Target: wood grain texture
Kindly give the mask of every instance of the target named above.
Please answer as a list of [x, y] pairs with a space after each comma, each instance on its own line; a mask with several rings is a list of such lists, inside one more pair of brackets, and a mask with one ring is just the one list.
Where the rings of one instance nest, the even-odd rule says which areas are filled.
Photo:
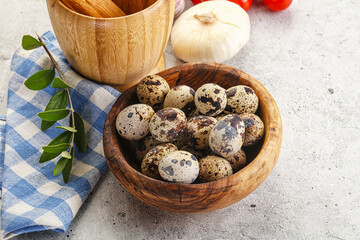
[[109, 84], [121, 88], [124, 86], [132, 86], [155, 68], [161, 57], [168, 41], [174, 16], [175, 0], [159, 0], [153, 1], [125, 0], [121, 2], [127, 2], [135, 5], [148, 6], [147, 8], [133, 14], [116, 18], [98, 18], [86, 16], [75, 12], [65, 6], [58, 0], [47, 0], [49, 14], [54, 31], [63, 52], [69, 62], [76, 71], [88, 78], [99, 82]]
[[105, 156], [110, 169], [116, 177], [128, 191], [141, 200], [153, 206], [169, 211], [187, 213], [197, 213], [211, 211], [226, 207], [244, 198], [258, 187], [268, 176], [274, 167], [278, 158], [281, 146], [282, 136], [282, 122], [279, 110], [274, 100], [265, 87], [249, 75], [235, 68], [221, 64], [189, 63], [166, 70], [157, 74], [168, 80], [170, 87], [182, 84], [190, 86], [195, 89], [208, 82], [216, 83], [225, 88], [241, 84], [249, 86], [255, 91], [259, 98], [259, 108], [257, 113], [263, 121], [265, 126], [265, 135], [263, 141], [255, 147], [244, 149], [250, 162], [246, 167], [229, 177], [215, 182], [196, 184], [180, 184], [161, 181], [147, 177], [138, 171], [139, 167], [131, 147], [128, 142], [119, 137], [115, 128], [115, 121], [118, 114], [123, 108], [138, 102], [135, 91], [136, 86], [129, 89], [122, 94], [116, 102], [109, 113], [105, 123], [103, 139]]
[[129, 1], [123, 0], [112, 0], [118, 7], [122, 9], [128, 14], [133, 14], [147, 8], [156, 2], [156, 0], [149, 0], [135, 1], [127, 0]]
[[93, 17], [104, 18], [109, 18], [125, 16], [126, 15], [113, 1], [109, 0], [60, 0], [62, 4], [74, 11], [79, 13]]
[[[155, 74], [161, 71], [165, 70], [166, 67], [165, 62], [165, 58], [164, 54], [163, 54], [160, 59], [158, 63], [154, 69], [146, 75], [150, 75]], [[133, 82], [127, 85], [112, 85], [112, 87], [113, 87], [118, 90], [118, 91], [123, 92], [127, 89], [137, 84], [137, 82]]]

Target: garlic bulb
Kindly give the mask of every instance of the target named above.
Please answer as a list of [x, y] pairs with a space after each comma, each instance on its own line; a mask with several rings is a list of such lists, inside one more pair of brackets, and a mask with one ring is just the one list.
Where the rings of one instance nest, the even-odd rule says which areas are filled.
[[207, 1], [192, 7], [183, 13], [176, 21], [173, 27], [171, 35], [171, 41], [174, 52], [179, 58], [187, 62], [196, 62], [200, 61], [209, 62], [222, 62], [233, 57], [248, 42], [250, 33], [250, 23], [248, 14], [238, 5], [232, 2], [226, 1]]
[[175, 18], [178, 18], [183, 12], [185, 8], [185, 0], [176, 0], [175, 7]]

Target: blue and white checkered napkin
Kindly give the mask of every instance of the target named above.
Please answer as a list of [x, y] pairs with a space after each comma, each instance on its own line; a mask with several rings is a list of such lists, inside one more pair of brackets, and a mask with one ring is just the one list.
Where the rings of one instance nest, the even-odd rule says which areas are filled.
[[[89, 81], [74, 72], [69, 66], [52, 32], [47, 32], [43, 37], [49, 49], [55, 57], [68, 83], [76, 90], [71, 92], [74, 108], [84, 119], [88, 144], [87, 154], [81, 154], [78, 150], [75, 155], [74, 165], [69, 183], [64, 184], [61, 174], [54, 177], [53, 172], [56, 161], [54, 160], [40, 164], [39, 159], [42, 151], [41, 147], [47, 144], [64, 130], [51, 128], [43, 132], [40, 130], [41, 120], [36, 114], [43, 111], [56, 90], [50, 86], [40, 91], [33, 91], [26, 88], [23, 82], [30, 76], [41, 69], [50, 67], [51, 63], [43, 48], [30, 51], [18, 50], [14, 56], [11, 65], [11, 78], [9, 83], [8, 100], [8, 107], [6, 117], [6, 124], [4, 124], [4, 118], [0, 119], [0, 129], [5, 127], [4, 138], [2, 136], [0, 148], [1, 152], [0, 159], [2, 170], [2, 192], [1, 225], [2, 235], [7, 239], [18, 234], [51, 229], [62, 233], [66, 232], [72, 220], [106, 168], [106, 162], [104, 156], [102, 138], [103, 127], [107, 114], [120, 93], [112, 88]], [[69, 125], [67, 118], [55, 124], [65, 126]]]

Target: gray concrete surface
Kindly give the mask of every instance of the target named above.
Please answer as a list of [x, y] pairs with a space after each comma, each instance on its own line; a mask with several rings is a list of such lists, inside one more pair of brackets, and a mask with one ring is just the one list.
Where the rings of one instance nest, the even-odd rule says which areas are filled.
[[[52, 232], [32, 233], [14, 239], [24, 239], [182, 239], [358, 239], [360, 235], [360, 186], [359, 182], [360, 166], [358, 151], [360, 147], [359, 130], [360, 110], [360, 19], [360, 1], [348, 0], [319, 0], [315, 1], [295, 0], [290, 9], [277, 13], [270, 12], [257, 0], [249, 13], [251, 18], [252, 30], [250, 42], [238, 55], [225, 63], [239, 68], [250, 74], [263, 83], [276, 100], [281, 111], [284, 125], [283, 144], [279, 161], [268, 179], [253, 193], [241, 201], [228, 208], [209, 213], [194, 215], [167, 213], [142, 203], [131, 195], [121, 186], [110, 172], [106, 172], [91, 195], [83, 205], [66, 235]], [[51, 29], [44, 1], [34, 0], [24, 0], [12, 1], [0, 0], [0, 64], [1, 112], [3, 114], [8, 71], [11, 57], [15, 49], [20, 46], [22, 35], [36, 32], [40, 34]], [[168, 67], [181, 63], [172, 55], [171, 47], [167, 47], [166, 54]]]

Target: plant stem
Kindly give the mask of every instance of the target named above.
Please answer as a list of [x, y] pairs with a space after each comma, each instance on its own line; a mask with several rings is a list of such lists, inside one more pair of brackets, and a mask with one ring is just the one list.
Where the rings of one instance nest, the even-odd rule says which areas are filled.
[[[57, 63], [52, 55], [41, 38], [38, 34], [36, 34], [40, 42], [42, 43], [44, 48], [46, 52], [50, 58], [54, 66], [57, 70], [62, 80], [65, 81], [65, 79]], [[72, 125], [71, 127], [75, 128], [74, 109], [72, 103], [70, 92], [68, 88], [65, 88], [66, 91], [68, 96], [70, 108], [72, 121]], [[70, 146], [69, 153], [70, 153], [74, 145], [74, 139], [75, 133], [72, 133], [72, 137]]]

